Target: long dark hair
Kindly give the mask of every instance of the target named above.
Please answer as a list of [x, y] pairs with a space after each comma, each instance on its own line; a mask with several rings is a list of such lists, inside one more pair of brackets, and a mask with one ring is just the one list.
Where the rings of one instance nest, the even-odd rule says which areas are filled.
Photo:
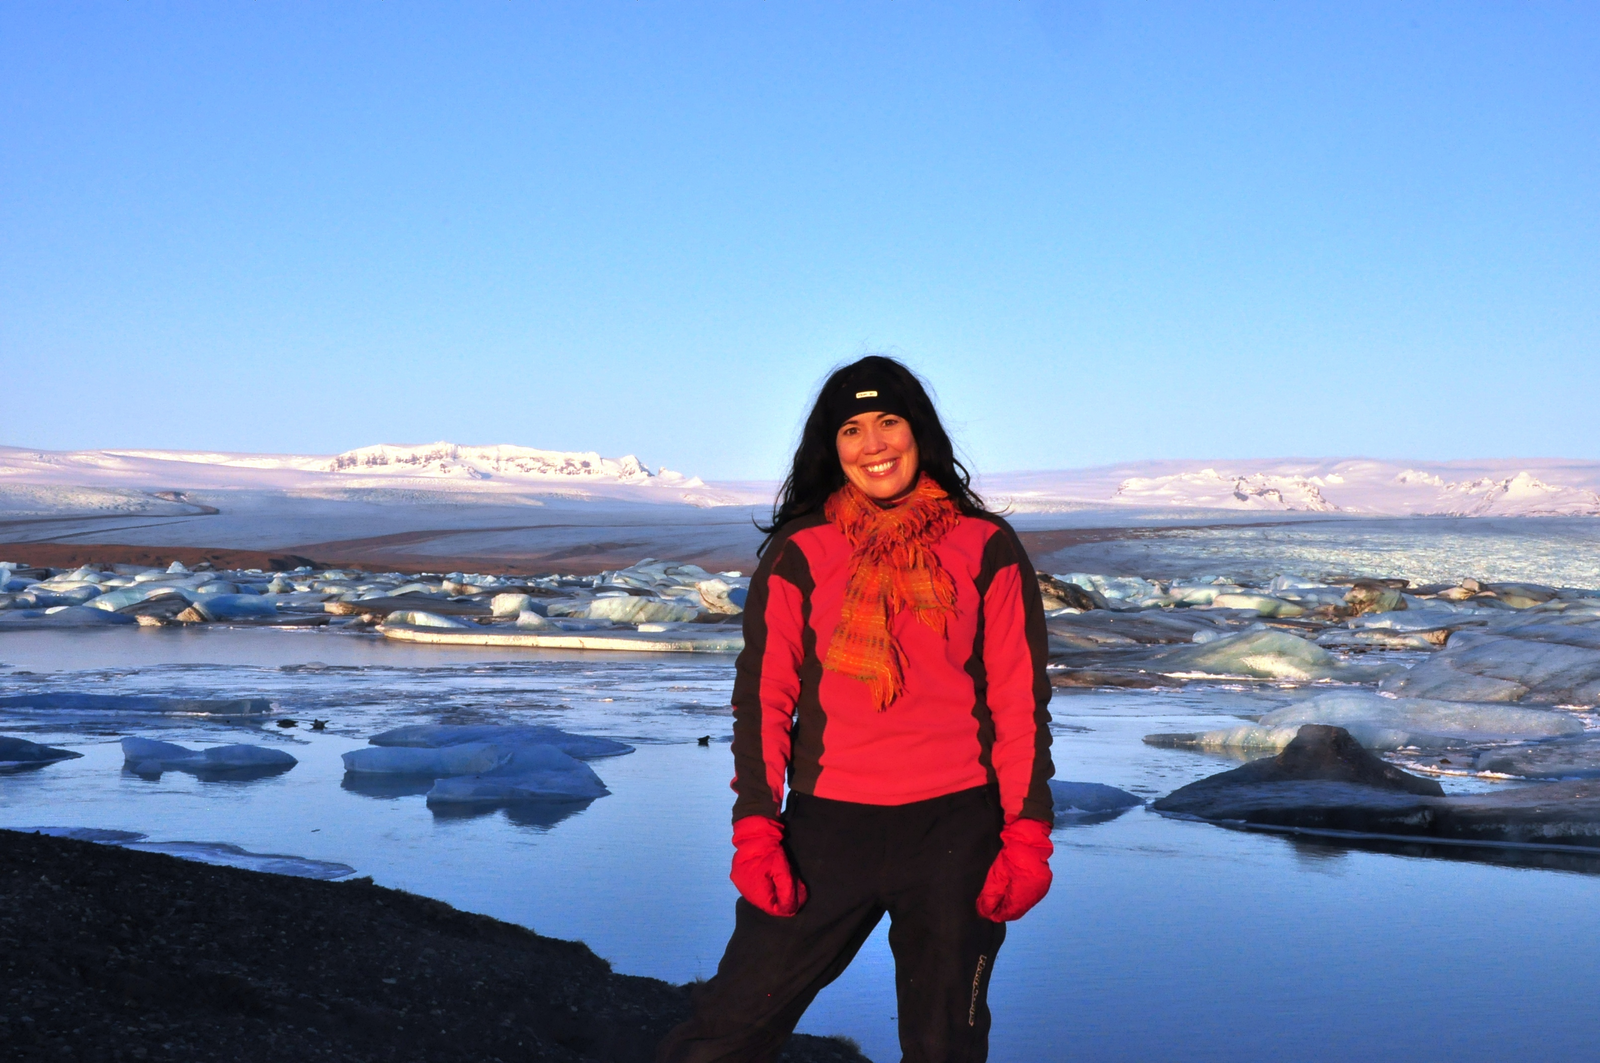
[[847, 482], [838, 458], [836, 435], [840, 425], [832, 423], [827, 398], [841, 381], [867, 371], [892, 378], [906, 408], [906, 416], [918, 449], [920, 470], [927, 473], [948, 495], [960, 511], [971, 515], [988, 512], [987, 506], [970, 485], [971, 474], [955, 455], [954, 446], [921, 379], [899, 361], [882, 355], [870, 355], [835, 370], [822, 385], [805, 424], [788, 474], [775, 501], [770, 524], [756, 526], [767, 535], [757, 553], [763, 555], [777, 530], [791, 521], [821, 511], [828, 498]]

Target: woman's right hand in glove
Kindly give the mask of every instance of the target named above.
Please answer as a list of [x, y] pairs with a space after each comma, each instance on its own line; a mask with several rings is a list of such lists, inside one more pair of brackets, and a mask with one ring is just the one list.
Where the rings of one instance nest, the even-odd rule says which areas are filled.
[[732, 862], [731, 879], [745, 899], [768, 914], [779, 917], [792, 917], [806, 903], [807, 893], [804, 884], [797, 879], [782, 845], [785, 830], [778, 821], [759, 815], [743, 817], [734, 823], [733, 840], [736, 851]]

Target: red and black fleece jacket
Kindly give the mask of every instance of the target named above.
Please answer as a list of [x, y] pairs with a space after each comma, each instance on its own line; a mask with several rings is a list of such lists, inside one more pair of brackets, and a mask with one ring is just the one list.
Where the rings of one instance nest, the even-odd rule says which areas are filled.
[[1020, 816], [1051, 823], [1052, 815], [1047, 645], [1043, 608], [1034, 571], [1019, 540], [1006, 521], [991, 515], [966, 516], [932, 548], [957, 588], [956, 610], [944, 637], [906, 610], [893, 619], [892, 631], [904, 655], [904, 693], [884, 711], [878, 711], [865, 683], [822, 668], [842, 606], [853, 553], [844, 535], [819, 514], [792, 522], [778, 530], [753, 578], [744, 613], [745, 646], [739, 657], [733, 695], [735, 779], [734, 821], [755, 814], [777, 819], [788, 787], [818, 797], [874, 805], [902, 805], [984, 785], [996, 786], [1006, 823]]

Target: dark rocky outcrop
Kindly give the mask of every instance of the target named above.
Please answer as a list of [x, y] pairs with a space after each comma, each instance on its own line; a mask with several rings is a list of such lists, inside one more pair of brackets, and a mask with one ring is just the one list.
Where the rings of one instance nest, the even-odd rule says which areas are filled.
[[1104, 596], [1096, 592], [1062, 580], [1042, 572], [1036, 574], [1040, 590], [1047, 610], [1052, 610], [1069, 607], [1086, 611], [1110, 608]]
[[[0, 830], [0, 983], [9, 993], [0, 1009], [0, 1059], [272, 1063], [361, 1060], [382, 1063], [486, 1063], [490, 1060], [649, 1063], [659, 1037], [689, 1014], [689, 987], [618, 974], [581, 943], [559, 940], [418, 896], [360, 881], [328, 882], [197, 864], [164, 855], [41, 835]], [[796, 1063], [862, 1063], [864, 1057], [847, 1041], [796, 1035], [779, 1058]]]
[[1218, 822], [1292, 830], [1326, 831], [1494, 845], [1538, 845], [1600, 848], [1600, 780], [1582, 780], [1447, 797], [1437, 783], [1404, 773], [1361, 748], [1343, 728], [1306, 724], [1281, 754], [1193, 783], [1153, 803], [1155, 811]]

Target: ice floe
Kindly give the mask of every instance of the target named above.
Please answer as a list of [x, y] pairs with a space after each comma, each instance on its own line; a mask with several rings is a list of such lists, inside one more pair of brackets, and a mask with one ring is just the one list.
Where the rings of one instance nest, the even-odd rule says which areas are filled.
[[515, 747], [500, 766], [489, 772], [440, 779], [427, 793], [428, 806], [492, 806], [531, 801], [555, 802], [592, 800], [611, 793], [589, 765], [550, 745], [524, 745]]
[[54, 826], [21, 828], [26, 832], [169, 855], [177, 858], [213, 865], [234, 867], [267, 873], [314, 879], [333, 880], [355, 874], [355, 868], [343, 863], [278, 854], [252, 852], [232, 843], [191, 841], [149, 841], [147, 833], [101, 828]]
[[1298, 681], [1339, 680], [1351, 682], [1371, 681], [1394, 670], [1395, 666], [1358, 664], [1342, 661], [1325, 649], [1300, 636], [1272, 628], [1254, 627], [1232, 634], [1224, 635], [1196, 644], [1159, 651], [1146, 660], [1147, 667], [1163, 674], [1176, 676], [1198, 674]]
[[444, 748], [472, 743], [485, 743], [506, 747], [527, 744], [551, 745], [578, 759], [594, 759], [626, 754], [635, 751], [631, 745], [603, 737], [573, 734], [553, 727], [491, 724], [471, 725], [423, 724], [400, 727], [372, 736], [368, 743], [378, 747]]
[[313, 879], [332, 880], [346, 877], [355, 873], [355, 868], [343, 863], [308, 859], [289, 855], [252, 852], [230, 843], [178, 841], [166, 842], [135, 841], [124, 843], [122, 847], [146, 852], [161, 853], [183, 859], [212, 865], [233, 867], [266, 873]]
[[441, 747], [371, 747], [343, 753], [342, 758], [346, 772], [357, 774], [430, 776], [434, 778], [491, 771], [508, 759], [509, 753], [500, 746], [477, 742]]
[[[589, 802], [610, 792], [584, 760], [632, 753], [634, 747], [607, 738], [574, 734], [544, 725], [455, 725], [425, 724], [400, 727], [370, 737], [369, 747], [342, 754], [347, 773], [345, 788], [377, 797], [394, 797], [425, 793], [430, 808], [470, 810], [533, 802], [556, 803]], [[405, 778], [437, 780], [428, 785], [407, 782]]]
[[244, 744], [230, 744], [196, 750], [172, 743], [127, 736], [121, 740], [125, 769], [141, 775], [156, 775], [169, 770], [181, 771], [201, 775], [265, 775], [287, 771], [298, 763], [297, 758], [282, 750]]

